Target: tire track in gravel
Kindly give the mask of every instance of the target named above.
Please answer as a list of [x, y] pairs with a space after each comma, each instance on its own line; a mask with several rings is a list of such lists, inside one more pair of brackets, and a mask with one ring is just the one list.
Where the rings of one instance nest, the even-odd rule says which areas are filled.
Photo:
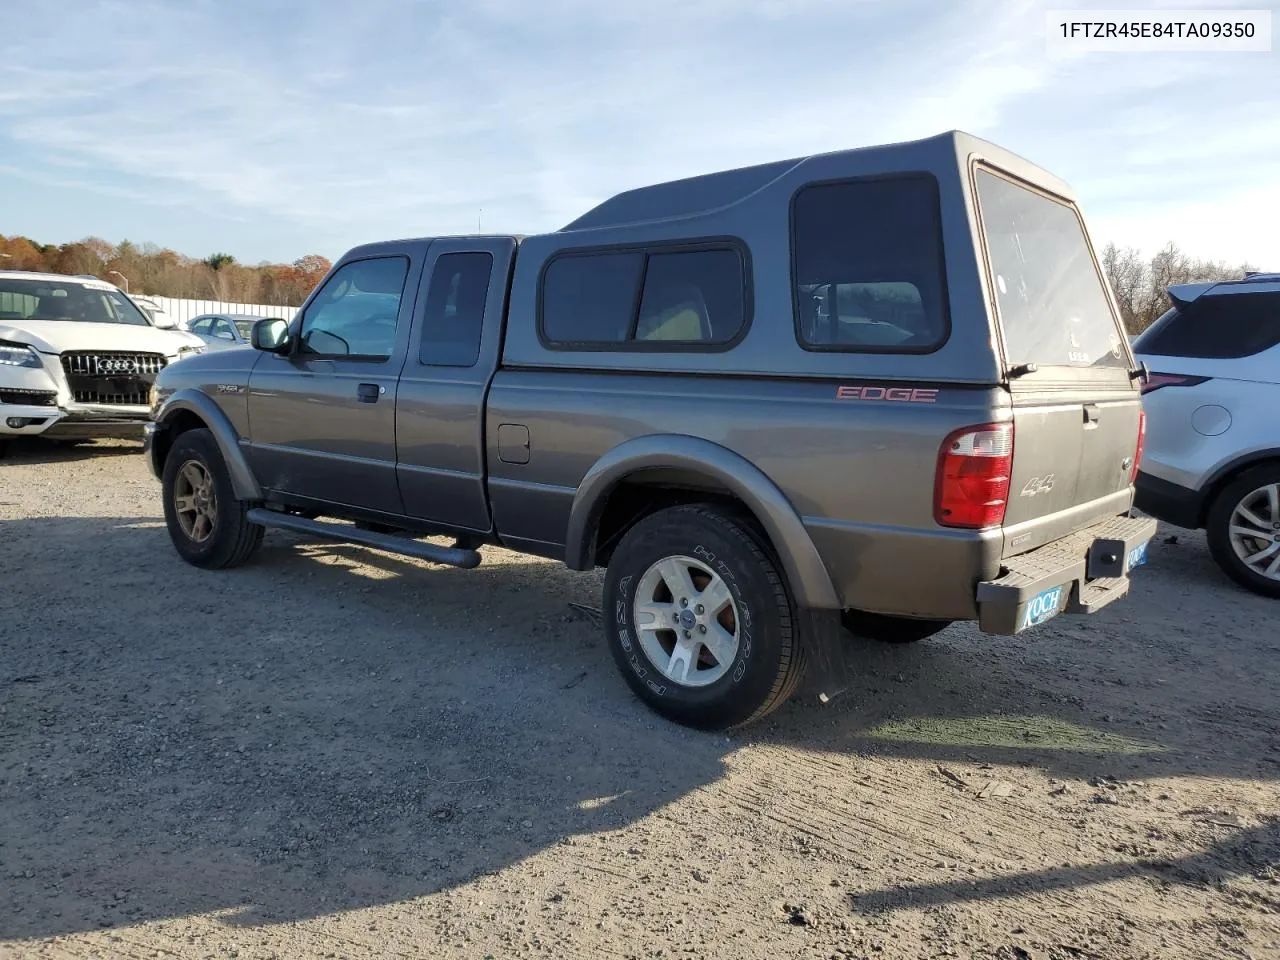
[[[1275, 607], [1221, 582], [1195, 533], [1155, 555], [1120, 612], [1051, 625], [1030, 641], [982, 637], [961, 624], [915, 649], [866, 649], [849, 703], [790, 706], [759, 727], [724, 739], [672, 729], [632, 704], [595, 632], [565, 607], [570, 599], [594, 604], [596, 580], [495, 550], [466, 575], [273, 534], [257, 565], [224, 577], [182, 567], [157, 524], [158, 492], [139, 456], [95, 453], [102, 445], [36, 461], [3, 464], [0, 618], [24, 639], [0, 638], [13, 675], [43, 678], [0, 687], [0, 806], [13, 814], [0, 890], [26, 940], [0, 943], [0, 958], [272, 957], [579, 957], [888, 958], [959, 956], [979, 960], [1107, 958], [1280, 958], [1280, 818]], [[1094, 737], [1074, 753], [1043, 738], [1018, 739], [1023, 716]], [[174, 640], [173, 602], [203, 613], [179, 647]], [[1121, 739], [1157, 742], [1162, 751], [1128, 755], [1113, 749]], [[939, 743], [928, 738], [956, 720], [969, 738]], [[1010, 782], [1010, 796], [976, 796], [989, 780]], [[430, 817], [442, 802], [461, 811], [447, 828]], [[116, 889], [127, 889], [129, 912], [102, 909]], [[450, 789], [436, 781], [483, 776], [485, 785]], [[37, 602], [51, 583], [62, 583], [57, 605]], [[883, 723], [899, 723], [899, 739], [876, 739]], [[806, 920], [795, 924], [785, 909], [801, 903]]]
[[[1012, 929], [1025, 923], [1025, 917], [1079, 914], [1120, 919], [1110, 937], [1113, 942], [1120, 936], [1163, 942], [1166, 949], [1194, 954], [1204, 930], [1184, 925], [1187, 894], [1199, 899], [1200, 891], [1185, 887], [1183, 896], [1159, 899], [1136, 911], [1133, 906], [1165, 881], [1155, 866], [1133, 857], [1116, 858], [1112, 848], [1081, 850], [1080, 839], [1097, 840], [1090, 832], [1072, 828], [1060, 809], [1036, 803], [1031, 791], [1044, 786], [1021, 783], [1012, 798], [982, 799], [952, 787], [932, 784], [910, 765], [882, 763], [764, 747], [753, 750], [749, 770], [736, 771], [724, 783], [725, 796], [743, 813], [768, 823], [780, 847], [798, 831], [821, 844], [813, 853], [834, 855], [840, 866], [881, 874], [879, 893], [905, 885], [950, 885], [962, 896], [966, 884], [992, 890], [981, 902], [959, 899], [945, 909], [969, 913], [983, 908], [1023, 919], [1009, 923]], [[958, 774], [972, 785], [1017, 775], [1021, 771], [958, 768]], [[1090, 805], [1082, 795], [1076, 811], [1084, 816], [1107, 805]], [[1118, 826], [1102, 818], [1089, 825], [1103, 835]], [[1060, 884], [1043, 879], [1055, 870], [1065, 871]], [[823, 797], [818, 791], [844, 789], [843, 798]], [[964, 864], [969, 871], [956, 878], [955, 863]], [[903, 897], [899, 909], [913, 910], [909, 897]], [[1203, 907], [1212, 911], [1212, 897]], [[1070, 881], [1072, 872], [1083, 882]]]
[[[830, 849], [842, 852], [854, 862], [866, 862], [867, 850], [844, 839], [854, 837], [883, 854], [904, 859], [917, 866], [931, 865], [942, 856], [952, 859], [979, 857], [994, 861], [1019, 861], [1040, 849], [1040, 842], [1022, 843], [1008, 839], [1026, 833], [1039, 837], [1053, 822], [1033, 806], [969, 798], [940, 781], [920, 783], [917, 774], [908, 767], [768, 747], [753, 751], [752, 773], [732, 778], [727, 789], [733, 802], [750, 814], [763, 816], [782, 827], [798, 829], [822, 840]], [[997, 828], [980, 844], [961, 838], [956, 829], [971, 815], [984, 818]], [[986, 771], [987, 779], [996, 779], [998, 771]], [[946, 850], [938, 845], [947, 842], [956, 845]]]

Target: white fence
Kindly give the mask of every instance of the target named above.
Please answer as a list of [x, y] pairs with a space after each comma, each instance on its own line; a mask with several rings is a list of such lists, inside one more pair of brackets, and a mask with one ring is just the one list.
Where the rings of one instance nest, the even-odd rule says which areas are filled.
[[262, 317], [279, 317], [291, 321], [298, 307], [288, 306], [234, 303], [205, 300], [192, 300], [146, 295], [146, 299], [153, 301], [184, 329], [193, 318], [206, 314], [237, 314], [254, 315]]

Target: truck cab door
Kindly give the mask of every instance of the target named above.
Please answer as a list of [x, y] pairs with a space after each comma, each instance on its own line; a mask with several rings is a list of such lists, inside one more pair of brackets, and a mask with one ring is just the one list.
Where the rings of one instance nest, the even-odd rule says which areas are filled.
[[258, 360], [250, 380], [248, 402], [250, 437], [247, 454], [262, 486], [294, 500], [315, 501], [393, 514], [402, 512], [396, 476], [395, 404], [397, 379], [409, 338], [416, 288], [426, 245], [425, 241], [381, 245], [377, 251], [340, 263], [308, 301], [293, 325], [293, 351], [284, 355], [269, 354]]
[[439, 239], [431, 243], [420, 283], [413, 331], [396, 398], [397, 475], [406, 515], [463, 531], [488, 532], [492, 526], [486, 492], [484, 421], [485, 398], [499, 358], [509, 280], [517, 246], [514, 237]]

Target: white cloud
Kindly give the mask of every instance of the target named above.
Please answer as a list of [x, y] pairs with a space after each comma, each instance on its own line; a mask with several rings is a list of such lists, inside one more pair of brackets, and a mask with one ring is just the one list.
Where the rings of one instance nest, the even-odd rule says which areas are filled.
[[[343, 246], [378, 236], [470, 231], [482, 206], [486, 228], [529, 232], [557, 227], [613, 192], [648, 182], [733, 166], [962, 128], [991, 138], [1061, 174], [1081, 192], [1099, 238], [1143, 245], [1175, 238], [1223, 258], [1248, 245], [1253, 260], [1280, 259], [1280, 240], [1246, 223], [1252, 189], [1279, 182], [1280, 126], [1261, 123], [1280, 98], [1262, 61], [1101, 55], [1083, 60], [1045, 56], [1043, 2], [975, 0], [944, 6], [925, 0], [768, 0], [654, 0], [639, 6], [580, 1], [473, 0], [465, 5], [365, 0], [357, 7], [333, 3], [280, 5], [87, 3], [74, 12], [39, 4], [28, 14], [21, 42], [0, 40], [0, 132], [46, 167], [57, 164], [80, 185], [98, 178], [103, 190], [146, 194], [176, 210], [213, 207], [251, 223], [266, 217]], [[27, 169], [21, 175], [48, 178], [47, 170]]]

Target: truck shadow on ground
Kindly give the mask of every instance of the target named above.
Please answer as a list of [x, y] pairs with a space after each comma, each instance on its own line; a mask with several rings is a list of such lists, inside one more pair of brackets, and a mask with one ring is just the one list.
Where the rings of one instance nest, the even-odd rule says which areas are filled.
[[117, 440], [105, 441], [83, 440], [53, 440], [25, 437], [0, 438], [0, 466], [66, 463], [105, 457], [140, 456], [144, 450], [141, 441]]
[[[1144, 859], [1084, 866], [1071, 866], [1019, 873], [994, 879], [966, 879], [933, 884], [908, 885], [850, 896], [850, 905], [856, 913], [873, 914], [903, 909], [922, 909], [961, 902], [988, 901], [1098, 885], [1131, 878], [1145, 878], [1155, 882], [1197, 888], [1216, 888], [1247, 873], [1260, 878], [1274, 876], [1275, 865], [1280, 862], [1280, 819], [1235, 832], [1200, 853], [1182, 857]], [[1280, 897], [1267, 897], [1266, 901], [1272, 908], [1280, 906]]]
[[[1126, 618], [1141, 618], [1156, 596], [1137, 588], [1127, 613], [1047, 627], [1040, 640], [986, 639], [959, 625], [937, 640], [904, 649], [851, 644], [857, 676], [848, 695], [825, 707], [799, 700], [759, 726], [726, 738], [665, 724], [637, 703], [620, 678], [596, 626], [569, 603], [598, 604], [600, 577], [509, 557], [472, 571], [443, 570], [349, 546], [304, 541], [274, 532], [251, 566], [221, 574], [195, 570], [176, 560], [161, 522], [143, 517], [1, 520], [0, 575], [14, 587], [0, 599], [0, 793], [6, 821], [0, 868], [0, 939], [39, 937], [217, 911], [233, 926], [280, 922], [409, 899], [464, 883], [585, 835], [622, 828], [722, 777], [726, 755], [754, 741], [816, 751], [1026, 764], [1064, 776], [1142, 777], [1192, 775], [1277, 779], [1274, 685], [1256, 666], [1270, 639], [1231, 634], [1208, 613], [1188, 623], [1176, 606], [1159, 641], [1124, 630]], [[1027, 883], [1096, 883], [1086, 872], [1056, 871]], [[918, 890], [920, 897], [958, 898], [966, 889]], [[1250, 615], [1262, 616], [1266, 602], [1235, 598]], [[890, 909], [889, 895], [859, 907]], [[582, 856], [583, 878], [600, 868]]]

